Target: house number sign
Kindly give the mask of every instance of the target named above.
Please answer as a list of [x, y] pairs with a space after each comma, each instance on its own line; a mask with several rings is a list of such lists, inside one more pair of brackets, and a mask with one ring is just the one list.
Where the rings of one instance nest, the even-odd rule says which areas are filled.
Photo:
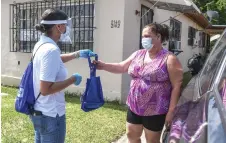
[[111, 28], [120, 28], [121, 22], [120, 20], [111, 20]]

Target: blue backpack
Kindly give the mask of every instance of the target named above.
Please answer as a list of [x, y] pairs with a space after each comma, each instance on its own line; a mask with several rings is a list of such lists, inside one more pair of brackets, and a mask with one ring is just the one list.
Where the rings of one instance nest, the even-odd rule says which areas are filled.
[[30, 62], [27, 67], [22, 77], [19, 87], [19, 91], [18, 91], [15, 103], [15, 110], [18, 112], [29, 115], [32, 115], [34, 111], [34, 105], [38, 98], [39, 98], [41, 94], [40, 92], [38, 96], [35, 100], [35, 97], [33, 85], [33, 60], [36, 53], [41, 46], [42, 45], [46, 43], [44, 43], [40, 45], [32, 57]]

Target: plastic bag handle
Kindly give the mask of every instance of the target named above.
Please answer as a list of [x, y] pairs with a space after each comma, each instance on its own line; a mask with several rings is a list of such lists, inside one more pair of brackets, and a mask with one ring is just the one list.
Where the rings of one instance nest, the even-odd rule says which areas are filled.
[[[91, 58], [89, 55], [88, 59], [90, 71], [90, 77], [95, 77], [96, 75], [96, 65], [92, 63]], [[98, 61], [98, 56], [99, 55], [95, 54], [95, 60]]]

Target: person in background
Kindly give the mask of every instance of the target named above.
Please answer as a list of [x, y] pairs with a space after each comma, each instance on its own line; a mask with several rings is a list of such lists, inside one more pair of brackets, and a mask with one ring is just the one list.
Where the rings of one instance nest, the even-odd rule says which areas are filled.
[[140, 138], [144, 129], [144, 131], [147, 143], [160, 143], [160, 138], [161, 132], [165, 124], [168, 128], [170, 125], [172, 120], [174, 108], [175, 108], [180, 96], [183, 77], [183, 70], [181, 64], [175, 55], [170, 52], [162, 47], [162, 43], [169, 39], [169, 33], [168, 26], [155, 23], [148, 25], [144, 27], [142, 34], [142, 45], [144, 49], [136, 51], [127, 59], [119, 63], [107, 63], [100, 61], [93, 61], [96, 65], [98, 70], [104, 70], [113, 73], [120, 74], [128, 72], [128, 74], [132, 77], [129, 94], [127, 98], [128, 111], [127, 114], [127, 135], [129, 143], [139, 143], [142, 142]]
[[[80, 57], [87, 58], [90, 56], [94, 56], [93, 52], [89, 50], [82, 50], [67, 54], [61, 54], [61, 51], [57, 44], [59, 41], [63, 41], [70, 38], [71, 19], [62, 11], [53, 9], [47, 9], [42, 15], [41, 19], [41, 23], [35, 26], [36, 30], [40, 31], [42, 34], [39, 40], [36, 44], [34, 48], [33, 55], [33, 82], [35, 95], [37, 99], [34, 108], [34, 114], [29, 116], [33, 124], [35, 132], [35, 143], [63, 143], [65, 140], [66, 129], [65, 112], [65, 97], [63, 89], [64, 89], [73, 84], [78, 85], [81, 83], [82, 77], [80, 74], [76, 73], [71, 76], [72, 77], [67, 78], [67, 70], [64, 63]], [[75, 71], [77, 66], [74, 66]]]

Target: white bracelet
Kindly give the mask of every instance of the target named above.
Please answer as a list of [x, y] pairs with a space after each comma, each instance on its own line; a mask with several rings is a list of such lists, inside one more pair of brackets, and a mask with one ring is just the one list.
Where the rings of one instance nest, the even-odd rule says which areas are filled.
[[77, 51], [73, 53], [73, 54], [75, 58], [79, 58], [80, 56], [80, 51]]

